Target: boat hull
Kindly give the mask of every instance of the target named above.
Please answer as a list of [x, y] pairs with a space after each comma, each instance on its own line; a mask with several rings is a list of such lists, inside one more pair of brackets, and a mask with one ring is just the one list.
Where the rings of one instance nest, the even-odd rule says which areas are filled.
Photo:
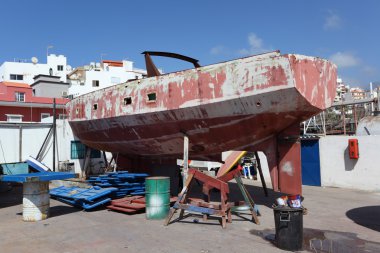
[[[236, 99], [200, 106], [167, 111], [161, 111], [139, 115], [127, 115], [118, 117], [83, 121], [72, 121], [70, 124], [75, 134], [82, 142], [90, 147], [115, 153], [123, 154], [130, 157], [135, 156], [153, 157], [162, 156], [181, 158], [183, 151], [183, 138], [185, 134], [189, 137], [189, 155], [191, 159], [213, 159], [220, 160], [220, 153], [227, 150], [243, 150], [254, 143], [259, 143], [263, 140], [282, 131], [292, 124], [301, 122], [319, 112], [318, 108], [311, 106], [299, 93], [295, 88], [250, 97]], [[209, 114], [214, 115], [210, 118]]]
[[189, 159], [195, 159], [220, 161], [222, 152], [229, 150], [264, 151], [268, 159], [273, 188], [291, 194], [301, 194], [301, 173], [299, 131], [299, 123], [331, 106], [335, 96], [336, 78], [336, 65], [320, 58], [298, 55], [281, 55], [277, 52], [273, 52], [212, 65], [124, 83], [93, 92], [72, 100], [67, 107], [69, 122], [76, 137], [89, 147], [119, 154], [131, 164], [148, 164], [142, 161], [182, 158], [184, 147], [184, 136], [189, 137]]

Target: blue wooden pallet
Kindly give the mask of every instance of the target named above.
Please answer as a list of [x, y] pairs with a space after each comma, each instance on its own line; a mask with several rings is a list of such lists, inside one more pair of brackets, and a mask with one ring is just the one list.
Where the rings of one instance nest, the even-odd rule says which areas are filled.
[[74, 173], [58, 172], [37, 172], [35, 173], [20, 174], [14, 175], [8, 175], [0, 176], [0, 181], [11, 182], [35, 182], [42, 181], [61, 180], [71, 178], [75, 178], [76, 175]]
[[86, 210], [92, 209], [99, 206], [111, 201], [111, 196], [118, 188], [103, 188], [95, 186], [90, 188], [70, 187], [61, 186], [50, 190], [51, 197], [68, 204], [82, 208]]
[[114, 172], [106, 173], [102, 175], [90, 177], [87, 182], [94, 186], [98, 186], [103, 188], [108, 187], [113, 187], [119, 189], [112, 193], [111, 197], [115, 198], [119, 198], [123, 197], [127, 195], [137, 195], [145, 192], [145, 178], [149, 175], [145, 173], [130, 173], [126, 171], [120, 172]]

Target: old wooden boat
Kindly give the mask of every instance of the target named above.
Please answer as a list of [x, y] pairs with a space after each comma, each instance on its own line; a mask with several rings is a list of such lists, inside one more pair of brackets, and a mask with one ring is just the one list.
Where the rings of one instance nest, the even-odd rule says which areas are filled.
[[[74, 133], [83, 143], [92, 148], [116, 153], [131, 159], [139, 157], [150, 159], [168, 157], [181, 158], [183, 150], [183, 138], [186, 134], [189, 139], [189, 159], [220, 160], [221, 152], [229, 150], [265, 151], [270, 163], [272, 182], [275, 188], [287, 188], [288, 181], [292, 184], [295, 175], [300, 183], [300, 159], [293, 157], [299, 155], [299, 123], [329, 107], [334, 100], [337, 74], [335, 65], [325, 59], [294, 54], [282, 54], [276, 51], [201, 67], [195, 59], [175, 54], [156, 52], [144, 52], [147, 65], [148, 77], [130, 81], [86, 94], [72, 100], [67, 106], [70, 124]], [[193, 62], [195, 68], [161, 75], [151, 60], [151, 55], [169, 56]]]

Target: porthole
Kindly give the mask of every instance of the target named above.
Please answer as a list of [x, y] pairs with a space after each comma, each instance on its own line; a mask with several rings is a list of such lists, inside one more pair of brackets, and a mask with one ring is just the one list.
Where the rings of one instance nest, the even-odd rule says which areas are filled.
[[148, 101], [156, 101], [156, 94], [154, 91], [153, 93], [149, 93], [147, 94], [148, 98]]
[[123, 102], [125, 106], [126, 105], [132, 104], [132, 98], [130, 97], [126, 97], [126, 99], [125, 97], [123, 101], [125, 102]]

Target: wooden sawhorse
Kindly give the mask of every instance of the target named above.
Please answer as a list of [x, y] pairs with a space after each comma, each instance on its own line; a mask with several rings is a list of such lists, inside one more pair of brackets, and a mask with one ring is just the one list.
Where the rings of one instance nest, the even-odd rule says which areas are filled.
[[[189, 169], [188, 173], [188, 177], [181, 192], [178, 196], [178, 199], [170, 210], [168, 215], [165, 221], [164, 225], [168, 225], [175, 212], [179, 209], [182, 209], [178, 218], [182, 219], [185, 210], [193, 212], [197, 212], [206, 215], [211, 215], [220, 216], [222, 220], [222, 227], [225, 228], [226, 226], [226, 221], [231, 222], [231, 209], [228, 200], [229, 188], [227, 183], [217, 179], [209, 176], [197, 170], [193, 169]], [[197, 179], [199, 182], [206, 183], [211, 187], [216, 189], [220, 191], [220, 196], [221, 200], [220, 205], [217, 205], [206, 202], [201, 202], [193, 203], [195, 202], [187, 203], [188, 197], [188, 193], [190, 189], [191, 183], [193, 179]]]

